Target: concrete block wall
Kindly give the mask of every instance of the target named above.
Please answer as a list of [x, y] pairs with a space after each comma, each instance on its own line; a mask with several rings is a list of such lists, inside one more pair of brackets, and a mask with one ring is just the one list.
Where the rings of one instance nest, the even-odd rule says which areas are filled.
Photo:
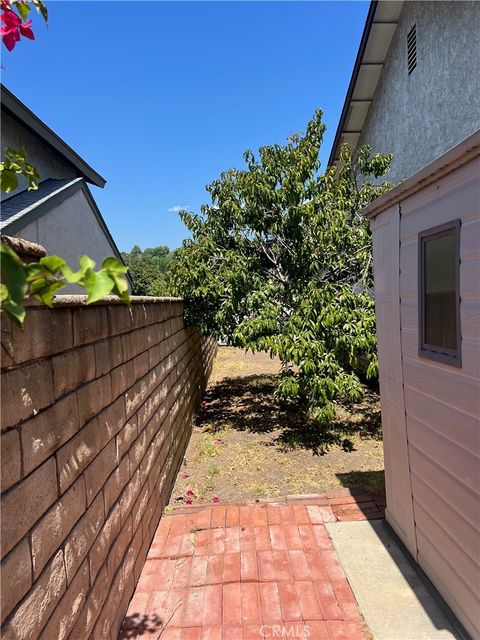
[[2, 316], [1, 525], [1, 619], [3, 640], [115, 639], [146, 557], [147, 551], [170, 493], [190, 435], [192, 416], [205, 388], [216, 348], [214, 343], [183, 324], [183, 304], [179, 300], [134, 298], [131, 309], [112, 300], [89, 307], [78, 297], [64, 296], [53, 310], [37, 307], [29, 309], [23, 332]]

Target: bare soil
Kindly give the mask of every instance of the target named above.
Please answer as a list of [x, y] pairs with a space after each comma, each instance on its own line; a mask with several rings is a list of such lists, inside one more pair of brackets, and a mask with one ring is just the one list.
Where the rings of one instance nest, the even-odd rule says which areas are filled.
[[269, 498], [293, 494], [323, 492], [335, 487], [363, 485], [373, 494], [384, 494], [384, 480], [379, 395], [366, 387], [364, 401], [354, 404], [339, 404], [335, 421], [324, 427], [311, 421], [301, 404], [283, 402], [274, 396], [280, 363], [263, 353], [253, 354], [229, 347], [220, 347], [202, 407], [196, 415], [192, 436], [171, 497], [171, 504], [235, 501]]

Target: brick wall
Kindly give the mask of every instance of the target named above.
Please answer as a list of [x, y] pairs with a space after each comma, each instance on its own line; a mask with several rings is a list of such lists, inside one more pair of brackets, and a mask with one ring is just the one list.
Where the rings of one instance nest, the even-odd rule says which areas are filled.
[[38, 307], [29, 309], [24, 331], [15, 328], [7, 317], [2, 317], [1, 525], [1, 615], [3, 639], [115, 639], [163, 509], [168, 499], [190, 435], [192, 415], [204, 391], [215, 350], [214, 343], [183, 325], [183, 304], [176, 300], [135, 298], [130, 309], [113, 301], [86, 307], [78, 297], [64, 296], [53, 311]]

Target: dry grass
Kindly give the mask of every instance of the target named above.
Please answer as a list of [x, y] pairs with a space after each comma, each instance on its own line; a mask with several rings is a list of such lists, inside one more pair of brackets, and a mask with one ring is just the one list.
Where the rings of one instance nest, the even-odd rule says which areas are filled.
[[325, 428], [313, 423], [298, 404], [281, 402], [273, 395], [280, 363], [264, 354], [246, 354], [236, 348], [220, 347], [204, 402], [196, 417], [193, 434], [185, 456], [185, 460], [172, 494], [172, 504], [184, 501], [205, 502], [217, 497], [222, 501], [272, 497], [300, 493], [322, 492], [332, 487], [365, 485], [371, 493], [384, 493], [383, 464], [379, 399], [375, 392], [366, 389], [364, 401], [357, 404], [340, 406], [335, 420]]

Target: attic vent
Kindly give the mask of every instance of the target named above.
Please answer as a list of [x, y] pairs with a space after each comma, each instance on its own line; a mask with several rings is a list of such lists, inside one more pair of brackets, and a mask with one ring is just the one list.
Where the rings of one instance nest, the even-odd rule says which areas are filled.
[[408, 74], [410, 75], [417, 66], [417, 57], [416, 34], [416, 23], [408, 33], [407, 38], [407, 58]]

